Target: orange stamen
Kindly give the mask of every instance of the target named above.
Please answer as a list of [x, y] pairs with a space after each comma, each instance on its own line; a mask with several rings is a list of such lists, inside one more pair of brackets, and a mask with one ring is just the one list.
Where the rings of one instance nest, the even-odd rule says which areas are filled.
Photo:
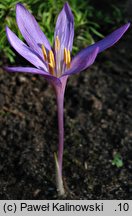
[[58, 36], [56, 36], [55, 43], [55, 50], [58, 51], [60, 50], [60, 41]]
[[68, 58], [67, 54], [67, 50], [68, 49], [64, 48], [64, 61], [67, 66], [67, 61], [68, 59], [67, 56]]
[[51, 63], [47, 64], [49, 65], [49, 71], [51, 75], [54, 75], [54, 68], [52, 64]]
[[70, 50], [67, 50], [65, 47], [64, 50], [64, 61], [66, 65], [67, 69], [71, 68], [70, 67], [71, 59], [70, 53]]
[[70, 50], [67, 50], [67, 54], [68, 58], [67, 68], [69, 69], [71, 64], [71, 59]]
[[44, 45], [42, 44], [41, 48], [42, 46], [43, 57], [44, 55], [44, 60], [47, 61], [47, 53]]
[[49, 62], [52, 66], [54, 69], [55, 65], [55, 62], [54, 55], [51, 49], [48, 54], [48, 58]]

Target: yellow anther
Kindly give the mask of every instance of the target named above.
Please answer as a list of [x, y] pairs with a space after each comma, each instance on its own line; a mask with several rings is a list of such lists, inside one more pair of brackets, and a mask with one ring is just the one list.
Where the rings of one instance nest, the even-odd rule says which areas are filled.
[[64, 50], [64, 61], [67, 66], [68, 58], [66, 57], [68, 57], [67, 53], [67, 49], [65, 47]]
[[67, 50], [65, 47], [64, 49], [64, 61], [68, 70], [70, 67], [71, 59], [70, 50]]
[[54, 69], [55, 65], [55, 62], [54, 55], [51, 49], [48, 54], [49, 55], [48, 58], [49, 62], [52, 66]]
[[68, 70], [70, 68], [71, 60], [70, 50], [67, 50], [67, 55], [68, 61], [67, 66]]
[[54, 68], [52, 64], [52, 63], [47, 64], [49, 65], [49, 71], [51, 75], [54, 75]]
[[58, 36], [56, 36], [55, 43], [55, 49], [56, 51], [60, 50], [60, 41]]
[[47, 53], [44, 45], [42, 45], [42, 50], [45, 62], [46, 60], [47, 62]]

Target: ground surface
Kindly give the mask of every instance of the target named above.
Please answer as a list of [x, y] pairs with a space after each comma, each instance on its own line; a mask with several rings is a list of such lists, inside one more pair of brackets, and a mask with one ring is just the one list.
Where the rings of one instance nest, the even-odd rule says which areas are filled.
[[[131, 109], [132, 89], [132, 48], [131, 33], [130, 30], [119, 44], [99, 56], [96, 62], [89, 70], [70, 78], [67, 86], [65, 98], [65, 143], [63, 173], [66, 193], [65, 199], [132, 199], [132, 181], [131, 177], [132, 169], [132, 141], [131, 120], [132, 114]], [[0, 199], [58, 199], [55, 183], [55, 173], [54, 154], [57, 150], [57, 121], [55, 97], [52, 89], [42, 77], [24, 74], [9, 74], [1, 70], [0, 75], [0, 177]], [[111, 164], [115, 153], [119, 153], [123, 161], [123, 165], [120, 169]]]

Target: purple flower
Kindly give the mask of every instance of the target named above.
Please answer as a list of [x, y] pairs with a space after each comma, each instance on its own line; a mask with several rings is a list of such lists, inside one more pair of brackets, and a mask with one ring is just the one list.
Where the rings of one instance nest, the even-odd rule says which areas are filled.
[[6, 70], [13, 72], [24, 72], [43, 75], [47, 79], [54, 82], [56, 84], [62, 84], [62, 77], [67, 75], [71, 75], [82, 71], [88, 67], [94, 62], [96, 57], [98, 53], [103, 51], [111, 46], [119, 40], [128, 28], [130, 24], [128, 23], [121, 27], [105, 38], [98, 42], [85, 48], [79, 53], [71, 60], [70, 54], [72, 50], [73, 39], [74, 35], [74, 21], [72, 13], [68, 3], [65, 3], [63, 8], [58, 17], [55, 29], [54, 40], [54, 44], [53, 49], [50, 45], [49, 41], [41, 30], [35, 19], [24, 6], [18, 3], [16, 6], [16, 18], [18, 26], [24, 38], [27, 43], [27, 45], [20, 40], [7, 26], [6, 31], [8, 39], [11, 45], [16, 51], [33, 65], [37, 68], [31, 67], [7, 67]]
[[56, 24], [54, 36], [54, 44], [52, 48], [48, 40], [44, 34], [41, 30], [34, 17], [28, 12], [24, 6], [19, 3], [16, 6], [16, 18], [18, 26], [27, 44], [23, 43], [7, 26], [6, 29], [7, 37], [11, 45], [16, 51], [33, 65], [36, 67], [6, 67], [6, 70], [12, 72], [25, 72], [35, 74], [39, 74], [45, 77], [53, 86], [55, 90], [57, 99], [58, 111], [59, 142], [58, 159], [55, 157], [56, 164], [57, 170], [57, 177], [58, 187], [60, 194], [63, 194], [62, 171], [63, 146], [64, 142], [63, 110], [64, 95], [66, 83], [69, 76], [80, 72], [84, 70], [94, 63], [96, 57], [98, 53], [103, 51], [116, 43], [123, 35], [129, 27], [130, 23], [126, 24], [119, 28], [109, 35], [103, 39], [96, 43], [87, 47], [78, 53], [75, 57], [71, 59], [71, 54], [73, 42], [74, 34], [74, 19], [70, 8], [68, 4], [69, 3], [65, 3], [63, 8], [58, 17]]

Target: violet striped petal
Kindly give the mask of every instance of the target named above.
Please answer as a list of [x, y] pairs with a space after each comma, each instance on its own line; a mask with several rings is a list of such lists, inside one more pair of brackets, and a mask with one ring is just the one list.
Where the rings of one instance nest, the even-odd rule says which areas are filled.
[[64, 47], [62, 48], [66, 48], [70, 50], [71, 52], [72, 48], [74, 35], [74, 20], [73, 15], [70, 8], [68, 3], [66, 2], [64, 5], [64, 6], [62, 10], [58, 16], [55, 29], [54, 39], [55, 41], [56, 36], [58, 36], [62, 46]]
[[99, 41], [94, 44], [87, 47], [81, 51], [80, 50], [79, 55], [83, 57], [84, 54], [85, 56], [85, 53], [88, 54], [92, 51], [97, 47], [99, 47], [99, 52], [101, 52], [114, 45], [123, 35], [127, 30], [129, 28], [130, 24], [131, 23], [127, 23], [110, 34], [103, 39]]
[[6, 28], [6, 32], [8, 40], [13, 48], [22, 56], [32, 64], [38, 68], [44, 68], [42, 69], [47, 70], [46, 66], [44, 64], [38, 56], [36, 55], [39, 55], [30, 49], [32, 48], [30, 48], [17, 37], [7, 26]]
[[89, 53], [84, 55], [83, 56], [79, 54], [75, 56], [71, 63], [71, 68], [62, 75], [62, 76], [71, 75], [77, 73], [78, 73], [84, 70], [94, 63], [95, 60], [99, 50], [99, 48], [97, 47]]
[[37, 22], [34, 17], [22, 4], [18, 3], [16, 6], [16, 18], [18, 26], [24, 38], [29, 46], [35, 51], [40, 54], [42, 58], [43, 55], [42, 54], [41, 45], [43, 44], [46, 48], [46, 49], [50, 50], [51, 48], [50, 44], [48, 40], [40, 28]]
[[53, 76], [47, 72], [43, 70], [35, 68], [29, 67], [5, 67], [3, 68], [9, 72], [20, 72], [25, 73], [38, 74], [43, 76], [49, 81], [51, 81], [58, 85], [61, 85], [61, 83], [60, 79]]

